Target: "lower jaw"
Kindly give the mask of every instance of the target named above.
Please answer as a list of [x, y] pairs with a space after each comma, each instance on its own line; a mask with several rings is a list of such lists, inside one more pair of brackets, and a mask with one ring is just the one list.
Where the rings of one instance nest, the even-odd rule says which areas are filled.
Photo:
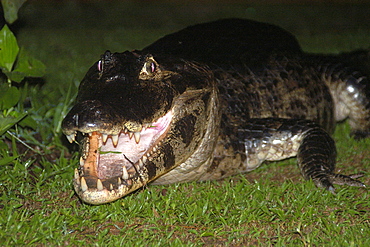
[[[123, 197], [128, 194], [143, 186], [145, 182], [139, 178], [126, 180], [118, 184], [120, 178], [112, 178], [104, 181], [104, 183], [102, 190], [101, 188], [93, 187], [92, 183], [98, 179], [93, 178], [92, 179], [84, 178], [88, 189], [82, 187], [86, 185], [81, 184], [81, 179], [79, 180], [75, 178], [73, 181], [75, 191], [83, 202], [90, 204], [97, 205], [111, 202]], [[118, 181], [115, 184], [111, 183], [107, 186], [114, 188], [113, 189], [105, 187], [105, 186], [110, 180], [114, 180]]]

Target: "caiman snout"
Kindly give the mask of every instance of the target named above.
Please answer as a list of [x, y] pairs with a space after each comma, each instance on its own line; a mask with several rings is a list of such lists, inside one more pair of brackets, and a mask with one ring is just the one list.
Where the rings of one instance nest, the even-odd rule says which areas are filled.
[[107, 134], [118, 135], [122, 128], [122, 120], [118, 117], [116, 113], [112, 107], [106, 104], [102, 104], [99, 100], [86, 100], [75, 105], [70, 111], [65, 118], [62, 123], [62, 127], [64, 132], [67, 136], [70, 141], [74, 136], [77, 130], [83, 133], [90, 133], [96, 131]]

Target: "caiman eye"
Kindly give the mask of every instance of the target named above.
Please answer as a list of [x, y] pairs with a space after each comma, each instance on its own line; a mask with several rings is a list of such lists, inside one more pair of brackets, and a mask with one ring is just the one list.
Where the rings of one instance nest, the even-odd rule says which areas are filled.
[[153, 62], [151, 62], [150, 65], [150, 70], [153, 74], [156, 68], [156, 64]]
[[159, 71], [158, 65], [156, 61], [155, 61], [153, 57], [148, 57], [145, 62], [141, 70], [139, 75], [139, 79], [145, 80], [153, 78]]

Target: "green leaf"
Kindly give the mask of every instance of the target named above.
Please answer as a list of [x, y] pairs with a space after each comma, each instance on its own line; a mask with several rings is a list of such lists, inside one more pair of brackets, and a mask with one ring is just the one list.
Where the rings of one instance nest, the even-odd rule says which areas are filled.
[[15, 87], [9, 87], [5, 84], [4, 84], [0, 86], [0, 109], [3, 110], [8, 109], [16, 105], [18, 102], [21, 96], [19, 90]]
[[99, 154], [110, 154], [108, 153], [116, 154], [120, 154], [123, 152], [115, 151], [99, 151]]
[[24, 79], [25, 76], [24, 73], [18, 72], [12, 72], [14, 71], [9, 72], [5, 72], [3, 71], [4, 73], [11, 81], [20, 82]]
[[0, 161], [0, 166], [4, 166], [9, 164], [13, 161], [19, 157], [20, 156], [10, 156], [8, 157], [2, 158]]
[[19, 47], [18, 46], [17, 41], [14, 35], [10, 30], [7, 25], [3, 25], [5, 26], [0, 30], [0, 66], [5, 74], [5, 72], [10, 72], [12, 69], [17, 56], [19, 51]]
[[18, 82], [22, 81], [24, 77], [40, 77], [44, 76], [45, 72], [45, 65], [40, 61], [36, 59], [29, 55], [29, 54], [25, 49], [21, 48], [20, 52], [19, 52], [17, 61], [15, 66], [14, 71], [11, 72], [10, 79], [16, 82]]
[[[4, 142], [5, 141], [0, 139], [0, 150], [7, 150], [8, 149], [8, 145]], [[1, 164], [1, 159], [0, 162]]]
[[5, 20], [10, 24], [12, 24], [16, 19], [17, 21], [18, 16], [17, 14], [19, 9], [23, 4], [26, 0], [1, 0], [1, 2], [3, 6]]
[[13, 117], [9, 116], [5, 117], [0, 115], [0, 136], [2, 135], [9, 129], [23, 119], [27, 114], [28, 113], [22, 113], [17, 117]]
[[19, 122], [19, 125], [23, 127], [27, 127], [31, 128], [35, 130], [38, 127], [39, 123], [37, 123], [31, 116], [27, 116]]
[[110, 154], [108, 153], [116, 154], [120, 154], [123, 152], [115, 151], [101, 151], [99, 147], [99, 154]]

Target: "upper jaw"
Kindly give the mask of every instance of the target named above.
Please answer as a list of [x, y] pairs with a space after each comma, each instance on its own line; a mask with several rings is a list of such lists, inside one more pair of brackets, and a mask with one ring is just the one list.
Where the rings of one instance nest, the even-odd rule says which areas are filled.
[[140, 125], [132, 122], [125, 122], [118, 133], [115, 127], [110, 132], [106, 129], [98, 130], [94, 124], [80, 128], [77, 125], [71, 128], [69, 124], [64, 124], [70, 128], [64, 128], [64, 132], [70, 142], [75, 141], [76, 132], [81, 131], [84, 135], [84, 139], [82, 145], [82, 152], [79, 169], [76, 169], [73, 182], [76, 192], [83, 201], [92, 204], [101, 204], [113, 201], [141, 187], [153, 179], [155, 177], [147, 171], [151, 170], [147, 166], [153, 161], [160, 151], [162, 142], [170, 128], [173, 114], [171, 110], [154, 122]]

